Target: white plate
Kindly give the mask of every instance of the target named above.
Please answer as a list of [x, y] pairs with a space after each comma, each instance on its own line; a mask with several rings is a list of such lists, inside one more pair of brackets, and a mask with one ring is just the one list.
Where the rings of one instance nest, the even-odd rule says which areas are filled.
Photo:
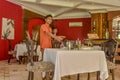
[[80, 49], [84, 49], [87, 50], [85, 49], [89, 50], [93, 48], [91, 47], [83, 47]]

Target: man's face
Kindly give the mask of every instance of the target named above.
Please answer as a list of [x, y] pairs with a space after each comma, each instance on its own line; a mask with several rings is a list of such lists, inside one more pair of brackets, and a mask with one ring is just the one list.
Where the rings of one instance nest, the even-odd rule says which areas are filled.
[[51, 24], [52, 22], [52, 17], [49, 17], [45, 19], [45, 20], [47, 24]]

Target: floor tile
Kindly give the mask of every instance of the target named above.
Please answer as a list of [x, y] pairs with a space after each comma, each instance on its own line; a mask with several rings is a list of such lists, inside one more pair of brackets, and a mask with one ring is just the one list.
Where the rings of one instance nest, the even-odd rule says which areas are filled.
[[[28, 80], [28, 72], [26, 68], [26, 64], [20, 64], [15, 60], [13, 59], [11, 63], [9, 64], [8, 65], [7, 60], [1, 61], [0, 62], [0, 80]], [[115, 70], [115, 80], [120, 80], [120, 64], [118, 64]], [[75, 74], [76, 75], [71, 75], [69, 79], [68, 76], [62, 77], [62, 80], [77, 80], [77, 75]], [[35, 76], [34, 80], [42, 80], [41, 75], [40, 73], [36, 72], [35, 71]], [[80, 80], [87, 80], [87, 74], [85, 73], [81, 74], [80, 75]], [[96, 80], [96, 73], [94, 72], [90, 74], [91, 78], [90, 76], [90, 80]], [[112, 80], [111, 77], [111, 76], [110, 74], [108, 80]]]

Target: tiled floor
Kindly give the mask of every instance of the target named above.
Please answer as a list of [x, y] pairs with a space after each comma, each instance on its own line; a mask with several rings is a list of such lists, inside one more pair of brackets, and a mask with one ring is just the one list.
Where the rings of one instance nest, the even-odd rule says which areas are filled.
[[28, 73], [26, 69], [26, 65], [20, 64], [18, 64], [18, 61], [17, 63], [15, 59], [14, 61], [12, 60], [13, 61], [9, 64], [8, 65], [7, 61], [0, 61], [0, 80], [27, 80]]
[[[4, 61], [0, 61], [0, 80], [28, 80], [28, 72], [26, 68], [26, 64], [17, 64], [19, 63], [15, 60], [12, 60], [10, 64], [8, 64], [6, 60]], [[117, 68], [115, 70], [115, 80], [120, 80], [120, 65], [117, 65]], [[77, 80], [76, 78], [77, 76], [76, 75], [72, 75], [70, 78], [70, 79], [67, 78], [69, 77], [63, 77], [62, 80]], [[87, 74], [81, 74], [80, 76], [80, 80], [87, 80]], [[90, 74], [91, 76], [90, 80], [96, 80], [96, 73], [92, 73]], [[34, 80], [41, 80], [40, 77], [38, 77]], [[111, 80], [111, 76], [110, 75], [108, 80]], [[40, 75], [38, 72], [36, 76], [39, 76]]]

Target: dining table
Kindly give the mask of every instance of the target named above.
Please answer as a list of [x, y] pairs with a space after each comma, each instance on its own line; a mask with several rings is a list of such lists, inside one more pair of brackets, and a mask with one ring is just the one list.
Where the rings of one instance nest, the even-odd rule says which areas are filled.
[[[25, 55], [23, 54], [28, 52], [28, 51], [25, 43], [19, 43], [21, 44], [16, 44], [14, 50], [16, 52], [15, 56], [16, 54], [16, 59], [19, 60], [19, 56]], [[35, 53], [39, 56], [38, 60], [40, 61], [42, 58], [42, 54], [40, 49], [40, 45], [37, 45], [37, 49], [36, 52], [38, 53]], [[34, 47], [35, 50], [36, 46], [36, 44]]]
[[53, 80], [61, 80], [61, 77], [69, 75], [71, 75], [83, 73], [87, 73], [100, 71], [100, 79], [103, 80], [107, 79], [108, 77], [108, 72], [106, 59], [104, 51], [103, 51], [99, 49], [82, 48], [78, 50], [70, 50], [66, 49], [52, 48], [47, 48], [44, 50], [43, 61], [47, 61], [53, 63], [55, 65], [54, 74]]

